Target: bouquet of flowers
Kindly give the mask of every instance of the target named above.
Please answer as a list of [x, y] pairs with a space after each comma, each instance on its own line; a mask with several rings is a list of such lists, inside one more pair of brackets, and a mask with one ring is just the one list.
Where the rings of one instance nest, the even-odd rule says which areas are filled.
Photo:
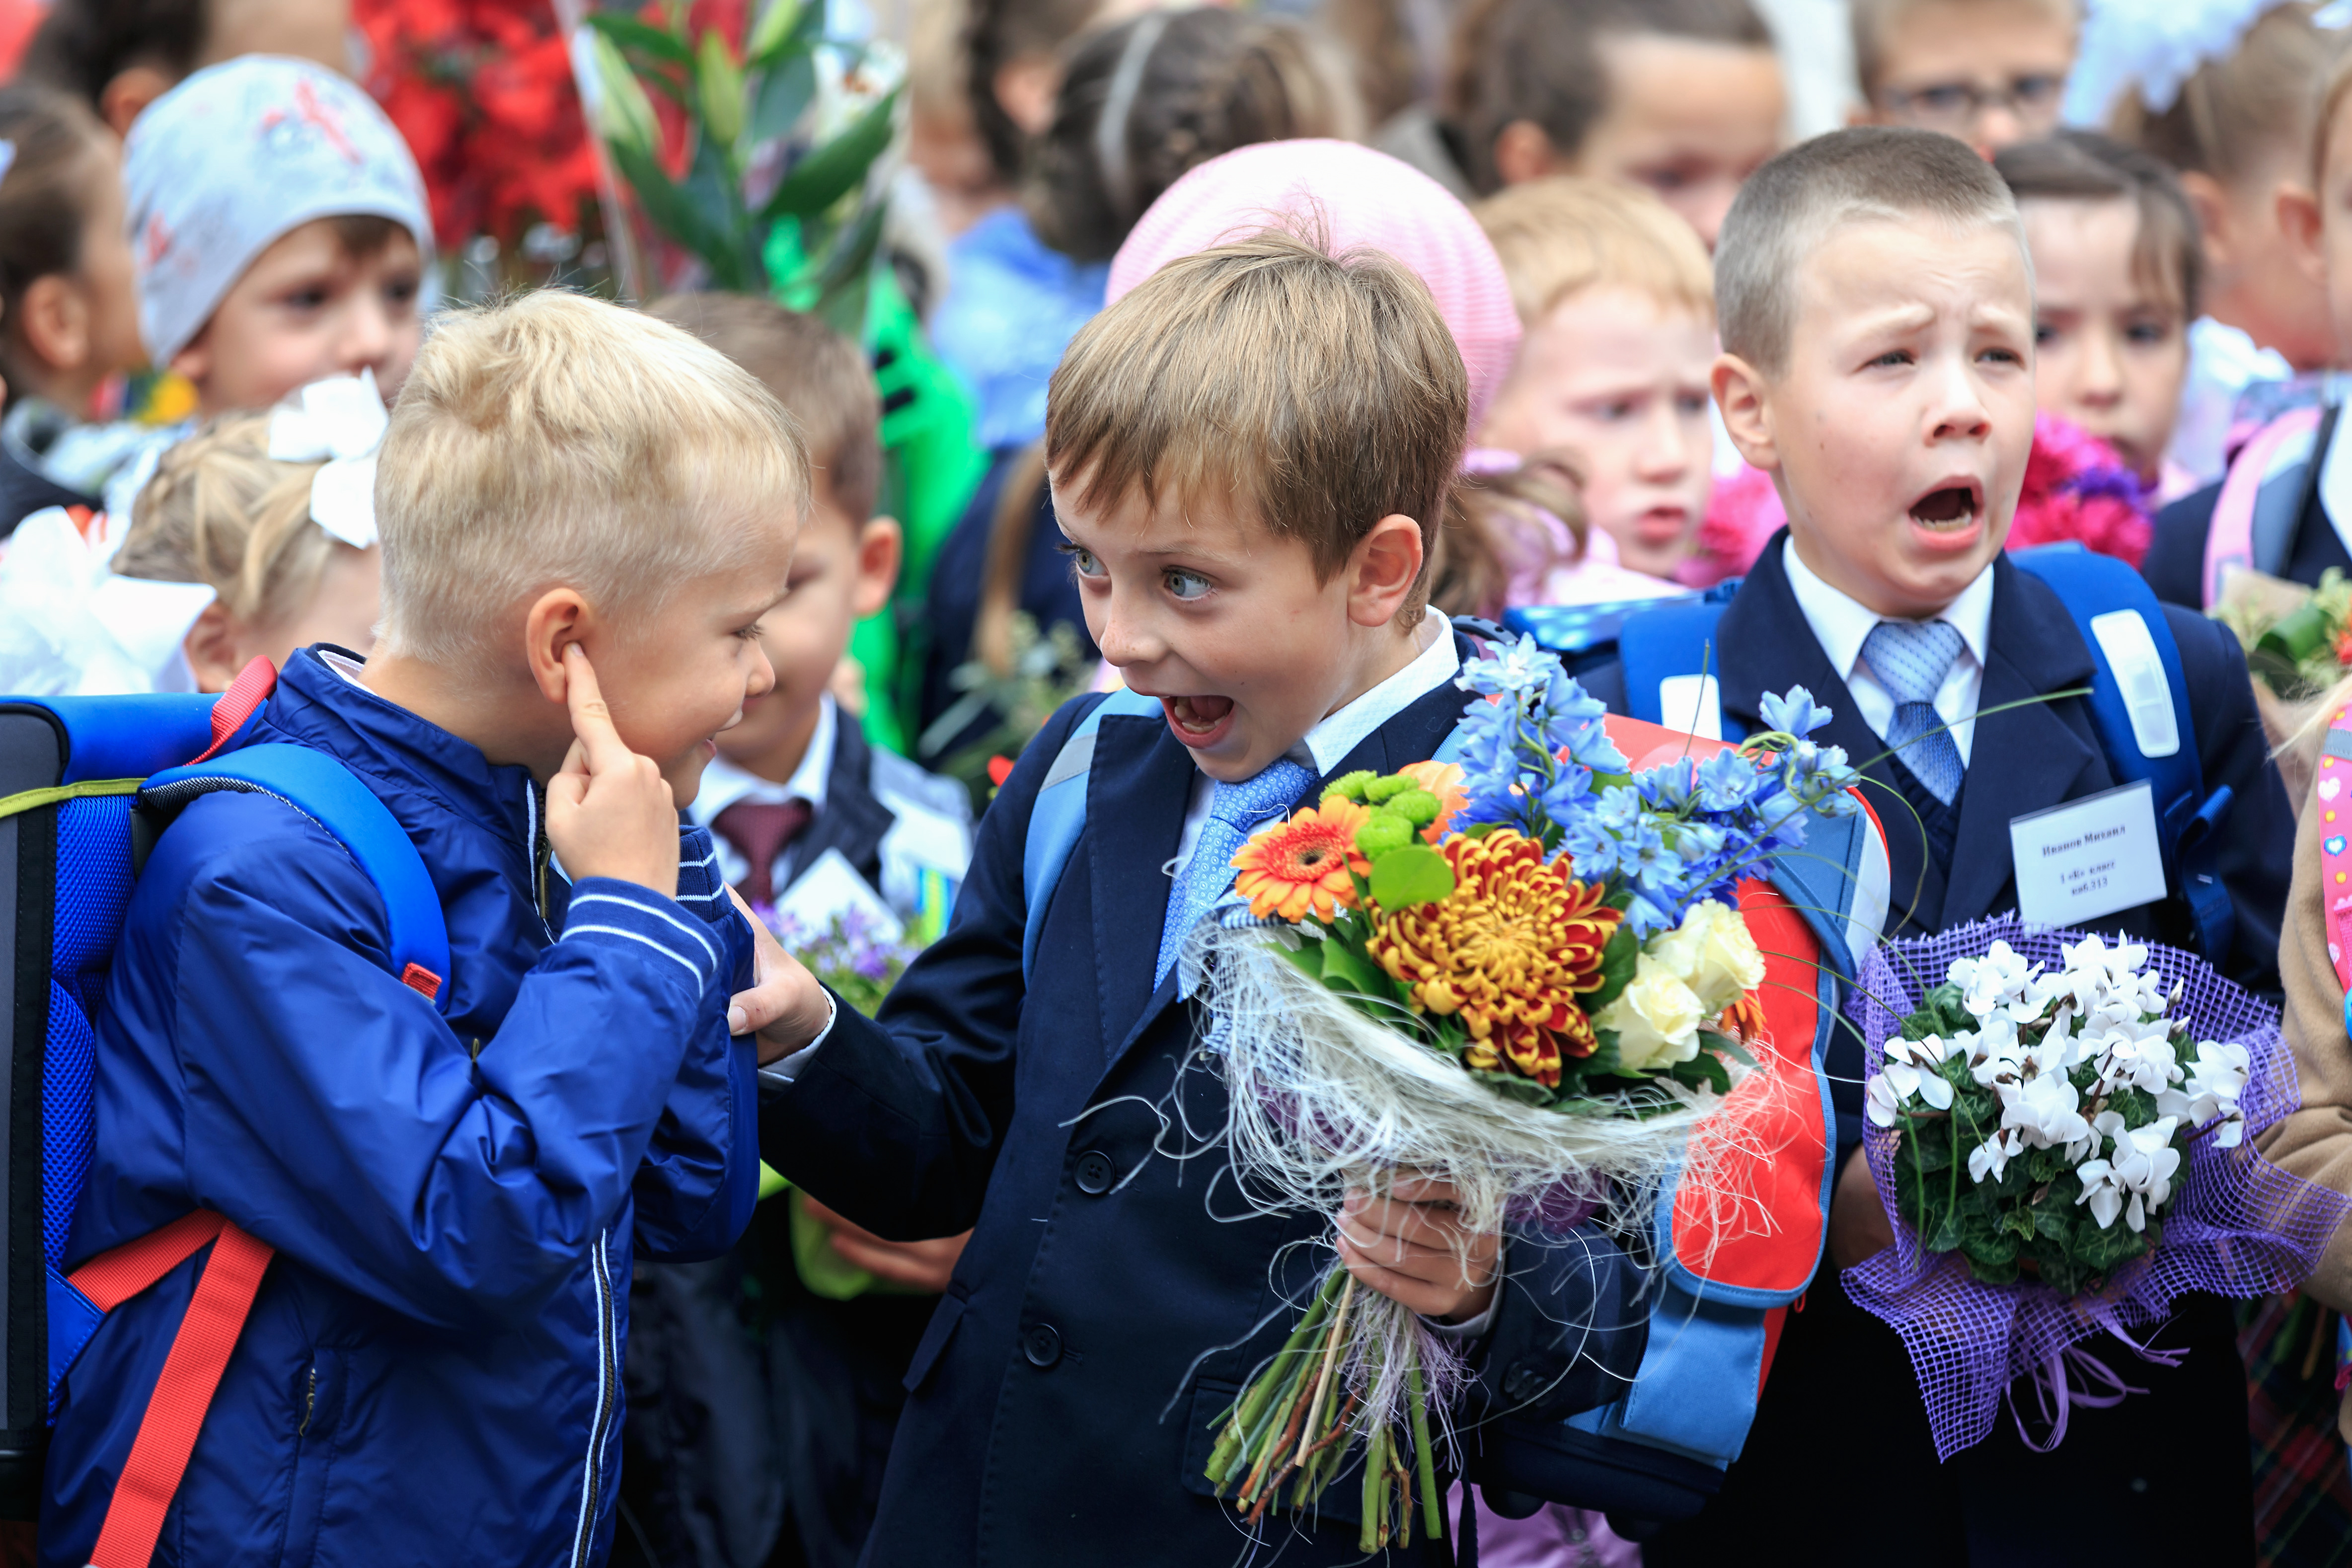
[[1940, 1458], [1981, 1439], [2012, 1379], [2030, 1375], [2056, 1446], [2072, 1400], [2112, 1403], [2124, 1385], [2078, 1343], [2105, 1329], [2136, 1349], [2188, 1290], [2252, 1297], [2288, 1289], [2308, 1273], [2345, 1211], [2346, 1201], [2263, 1162], [2248, 1140], [2294, 1107], [2294, 1071], [2272, 1011], [2189, 956], [2161, 947], [2032, 927], [2007, 918], [1881, 949], [1871, 958], [1849, 1011], [1867, 1042], [1867, 1155], [1898, 1242], [1843, 1275], [1853, 1299], [1902, 1333], [1920, 1376]]
[[912, 930], [891, 931], [865, 912], [852, 908], [836, 914], [818, 926], [769, 904], [753, 904], [753, 912], [776, 936], [780, 945], [815, 977], [859, 1012], [871, 1018], [915, 956], [927, 945], [930, 936]]
[[[1211, 1019], [1205, 1044], [1226, 1078], [1231, 1156], [1243, 1190], [1268, 1209], [1336, 1212], [1348, 1190], [1429, 1176], [1454, 1184], [1465, 1233], [1493, 1233], [1509, 1218], [1573, 1225], [1616, 1189], [1629, 1209], [1654, 1196], [1660, 1174], [1690, 1153], [1684, 1187], [1705, 1182], [1691, 1135], [1753, 1061], [1746, 1047], [1761, 1034], [1763, 959], [1737, 907], [1741, 877], [1802, 843], [1806, 814], [1858, 810], [1844, 754], [1804, 738], [1830, 717], [1801, 689], [1765, 702], [1769, 732], [1696, 763], [1685, 757], [1636, 775], [1606, 730], [1602, 709], [1530, 637], [1469, 664], [1459, 684], [1473, 693], [1460, 759], [1338, 779], [1316, 806], [1261, 830], [1233, 860], [1251, 924], [1204, 922], [1184, 954], [1184, 981], [1202, 994]], [[1363, 1550], [1409, 1539], [1416, 1485], [1430, 1535], [1441, 1531], [1429, 1427], [1464, 1376], [1458, 1360], [1409, 1312], [1333, 1267], [1286, 1343], [1224, 1415], [1207, 1473], [1255, 1521], [1288, 1486], [1294, 1507], [1311, 1503], [1362, 1445]]]

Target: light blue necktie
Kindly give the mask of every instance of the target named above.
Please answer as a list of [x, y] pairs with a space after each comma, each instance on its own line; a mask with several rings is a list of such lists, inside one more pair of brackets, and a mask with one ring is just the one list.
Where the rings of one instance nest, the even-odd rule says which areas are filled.
[[1215, 782], [1206, 820], [1192, 852], [1171, 888], [1155, 968], [1155, 990], [1174, 965], [1192, 926], [1230, 890], [1236, 877], [1231, 861], [1255, 830], [1295, 803], [1313, 780], [1313, 775], [1298, 764], [1285, 759], [1276, 761], [1254, 778], [1236, 783]]
[[1868, 634], [1864, 651], [1877, 676], [1895, 700], [1895, 715], [1885, 738], [1912, 774], [1943, 803], [1948, 806], [1960, 789], [1965, 770], [1955, 742], [1933, 702], [1964, 645], [1960, 632], [1948, 621], [1928, 622], [1883, 621]]

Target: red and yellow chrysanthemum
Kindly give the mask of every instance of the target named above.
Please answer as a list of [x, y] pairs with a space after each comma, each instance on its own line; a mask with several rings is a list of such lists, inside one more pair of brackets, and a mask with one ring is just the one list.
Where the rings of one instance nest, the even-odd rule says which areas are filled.
[[1368, 950], [1391, 977], [1409, 987], [1412, 1004], [1432, 1014], [1460, 1016], [1472, 1040], [1465, 1060], [1475, 1069], [1512, 1071], [1550, 1088], [1559, 1082], [1563, 1056], [1589, 1056], [1597, 1044], [1591, 1021], [1572, 998], [1599, 988], [1603, 954], [1621, 916], [1603, 902], [1604, 889], [1575, 880], [1565, 856], [1547, 861], [1540, 844], [1508, 829], [1475, 840], [1454, 838], [1438, 846], [1454, 870], [1456, 891], [1444, 900], [1407, 908], [1381, 918]]
[[1371, 814], [1365, 806], [1335, 795], [1255, 834], [1231, 862], [1237, 871], [1235, 890], [1249, 900], [1253, 917], [1297, 922], [1310, 915], [1328, 921], [1337, 908], [1355, 908], [1357, 901], [1352, 874], [1368, 874], [1370, 863], [1356, 847], [1355, 835]]

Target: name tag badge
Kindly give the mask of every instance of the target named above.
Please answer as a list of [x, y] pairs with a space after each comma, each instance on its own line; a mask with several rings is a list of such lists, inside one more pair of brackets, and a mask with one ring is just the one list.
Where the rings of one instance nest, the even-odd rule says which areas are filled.
[[2079, 926], [2111, 914], [2162, 900], [2168, 893], [2150, 784], [2142, 781], [2011, 820], [2010, 828], [2020, 914], [2026, 921], [2059, 926]]

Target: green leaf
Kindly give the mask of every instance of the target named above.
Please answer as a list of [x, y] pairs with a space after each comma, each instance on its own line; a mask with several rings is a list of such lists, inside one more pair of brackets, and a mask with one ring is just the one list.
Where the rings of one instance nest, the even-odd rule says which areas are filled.
[[696, 146], [694, 162], [680, 191], [715, 242], [711, 251], [697, 251], [710, 267], [714, 285], [722, 289], [748, 291], [754, 287], [757, 274], [742, 232], [744, 218], [730, 163], [721, 144], [706, 134]]
[[698, 45], [698, 89], [705, 134], [724, 149], [732, 149], [743, 131], [746, 119], [743, 73], [734, 61], [722, 37], [715, 30], [704, 33]]
[[716, 277], [719, 273], [729, 248], [722, 235], [712, 229], [680, 187], [668, 179], [646, 152], [618, 140], [607, 139], [608, 149], [656, 228], [709, 265]]
[[1275, 951], [1311, 978], [1321, 980], [1323, 977], [1323, 956], [1328, 942], [1302, 941], [1296, 949], [1278, 943], [1275, 945]]
[[1701, 1050], [1698, 1054], [1688, 1061], [1674, 1063], [1669, 1070], [1670, 1075], [1677, 1081], [1692, 1087], [1708, 1087], [1719, 1093], [1727, 1092], [1730, 1086], [1729, 1073], [1724, 1063], [1708, 1051]]
[[769, 66], [762, 78], [748, 131], [754, 144], [786, 135], [794, 129], [815, 94], [816, 81], [813, 57], [802, 52]]
[[1588, 1017], [1596, 1015], [1616, 999], [1629, 983], [1636, 971], [1641, 945], [1630, 925], [1621, 921], [1603, 949], [1599, 987], [1578, 1003]]
[[1329, 988], [1385, 998], [1391, 995], [1385, 973], [1377, 969], [1345, 946], [1335, 941], [1323, 943], [1320, 977]]
[[889, 143], [895, 130], [894, 112], [901, 89], [895, 87], [841, 133], [812, 152], [791, 170], [764, 207], [762, 216], [770, 219], [787, 214], [805, 217], [818, 214], [863, 181], [872, 164]]
[[1370, 895], [1382, 910], [1394, 912], [1410, 906], [1444, 900], [1454, 891], [1456, 879], [1444, 855], [1424, 845], [1409, 844], [1383, 854], [1373, 865], [1370, 879]]
[[760, 14], [746, 41], [746, 57], [756, 64], [765, 65], [793, 35], [795, 23], [801, 19], [803, 8], [799, 0], [769, 0], [769, 4]]
[[692, 69], [695, 57], [685, 43], [673, 35], [625, 13], [591, 9], [584, 20], [614, 45], [636, 48], [657, 59]]

